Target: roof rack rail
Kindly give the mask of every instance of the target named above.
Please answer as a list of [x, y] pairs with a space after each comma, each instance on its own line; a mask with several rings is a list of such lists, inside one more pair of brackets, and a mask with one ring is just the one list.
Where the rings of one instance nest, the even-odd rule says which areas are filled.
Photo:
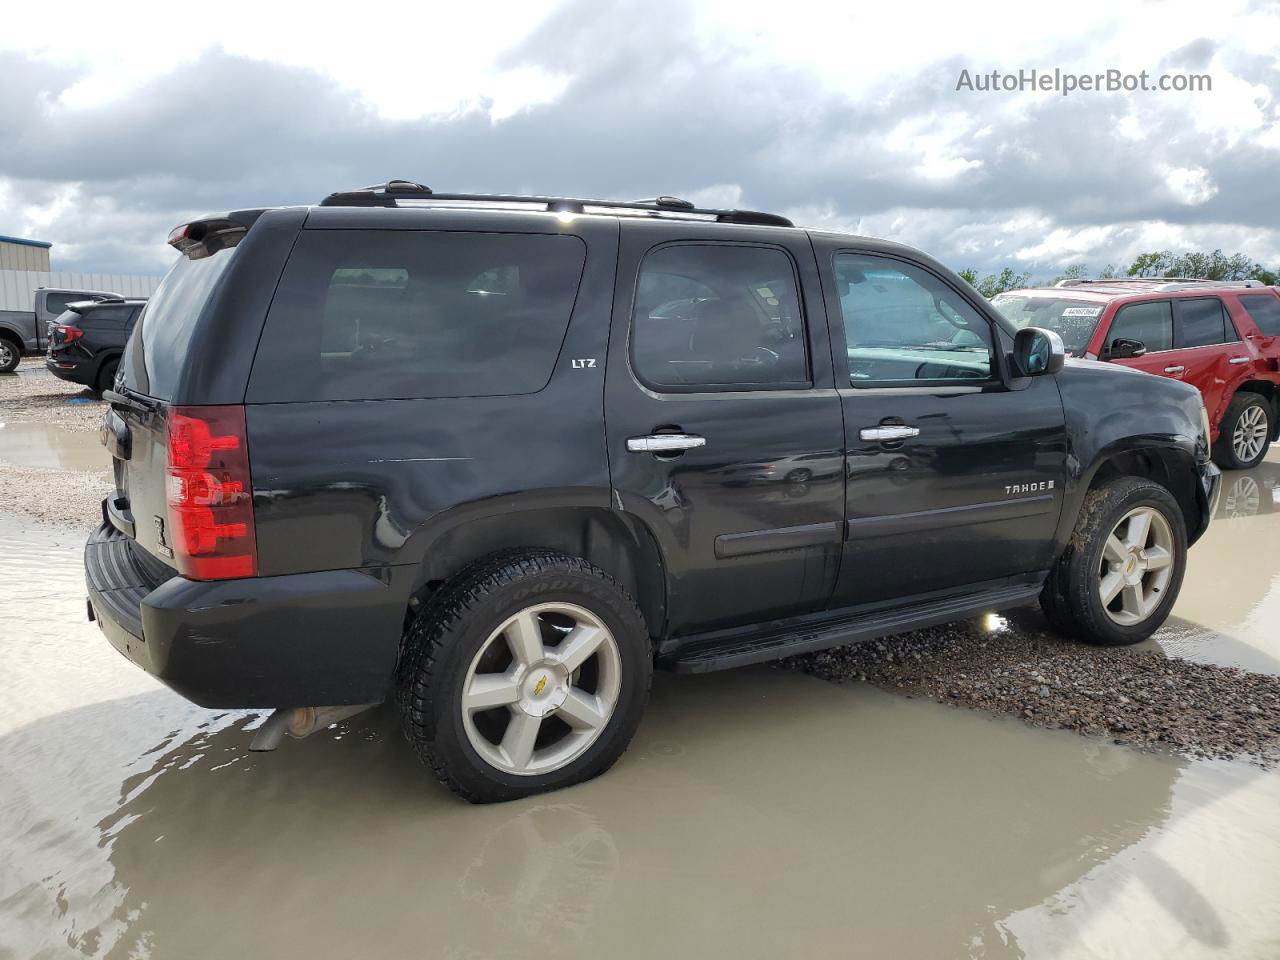
[[1267, 286], [1262, 281], [1254, 279], [1238, 280], [1217, 280], [1196, 278], [1148, 277], [1120, 277], [1104, 279], [1063, 279], [1054, 284], [1056, 288], [1093, 285], [1139, 285], [1151, 285], [1153, 289], [1162, 292], [1175, 292], [1181, 290], [1208, 288], [1257, 288]]
[[689, 201], [669, 196], [660, 196], [651, 200], [621, 201], [526, 195], [439, 193], [424, 185], [404, 180], [392, 180], [385, 183], [330, 194], [320, 202], [320, 206], [397, 207], [401, 200], [431, 201], [446, 205], [454, 203], [527, 204], [542, 206], [548, 212], [578, 214], [585, 212], [634, 211], [654, 216], [667, 215], [685, 215], [714, 218], [717, 222], [756, 225], [793, 227], [792, 221], [779, 215], [757, 211], [699, 208]]

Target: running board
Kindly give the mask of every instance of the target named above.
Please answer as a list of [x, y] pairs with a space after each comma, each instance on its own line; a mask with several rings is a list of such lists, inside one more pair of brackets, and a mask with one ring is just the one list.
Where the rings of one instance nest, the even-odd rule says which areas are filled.
[[688, 637], [677, 648], [659, 656], [658, 666], [680, 673], [702, 673], [743, 666], [860, 642], [1034, 603], [1041, 592], [1041, 583], [1006, 585], [990, 590], [915, 603], [909, 606], [878, 610], [835, 620], [777, 622], [753, 629], [716, 632]]

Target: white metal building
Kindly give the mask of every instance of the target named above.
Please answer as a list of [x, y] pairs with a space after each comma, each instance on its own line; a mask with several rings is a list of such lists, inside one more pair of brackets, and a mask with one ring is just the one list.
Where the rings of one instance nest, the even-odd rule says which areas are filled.
[[0, 270], [11, 270], [45, 272], [50, 271], [50, 243], [42, 241], [0, 235]]
[[150, 298], [163, 278], [154, 276], [68, 272], [27, 271], [0, 269], [0, 310], [29, 311], [33, 309], [33, 294], [38, 287], [64, 288], [74, 290], [99, 291], [118, 294], [127, 298]]

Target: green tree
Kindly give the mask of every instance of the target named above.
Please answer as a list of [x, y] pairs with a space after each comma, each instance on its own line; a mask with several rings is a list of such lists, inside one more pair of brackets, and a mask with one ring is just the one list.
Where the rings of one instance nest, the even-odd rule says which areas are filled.
[[1003, 292], [1028, 286], [1030, 281], [1030, 273], [1016, 273], [1011, 267], [1006, 267], [998, 274], [986, 275], [975, 286], [979, 293], [984, 297], [989, 299]]
[[1170, 250], [1160, 252], [1152, 252], [1140, 254], [1127, 269], [1126, 274], [1131, 277], [1157, 277], [1170, 275], [1171, 266], [1174, 256]]
[[957, 275], [971, 285], [976, 287], [978, 282], [978, 276], [976, 271], [970, 267], [959, 271]]
[[1056, 276], [1050, 281], [1050, 286], [1064, 279], [1083, 279], [1087, 277], [1087, 268], [1084, 263], [1072, 265], [1066, 268], [1064, 272]]

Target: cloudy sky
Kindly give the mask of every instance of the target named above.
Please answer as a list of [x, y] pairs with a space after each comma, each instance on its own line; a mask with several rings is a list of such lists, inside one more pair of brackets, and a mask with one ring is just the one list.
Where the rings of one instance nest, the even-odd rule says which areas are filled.
[[[675, 194], [701, 202], [785, 212], [799, 223], [898, 239], [924, 248], [957, 269], [1014, 266], [1040, 275], [1082, 261], [1093, 271], [1151, 249], [1225, 249], [1280, 267], [1280, 4], [1277, 0], [1001, 2], [871, 4], [722, 0], [693, 5], [668, 0], [346, 5], [341, 13], [261, 1], [206, 4], [148, 3], [21, 5], [5, 12], [0, 48], [0, 232], [53, 241], [54, 269], [161, 273], [173, 257], [163, 241], [170, 227], [200, 213], [256, 205], [314, 202], [333, 190], [400, 176], [450, 191], [554, 193], [619, 198]], [[979, 92], [955, 89], [961, 73], [1030, 70], [1211, 75], [1213, 92]]]

